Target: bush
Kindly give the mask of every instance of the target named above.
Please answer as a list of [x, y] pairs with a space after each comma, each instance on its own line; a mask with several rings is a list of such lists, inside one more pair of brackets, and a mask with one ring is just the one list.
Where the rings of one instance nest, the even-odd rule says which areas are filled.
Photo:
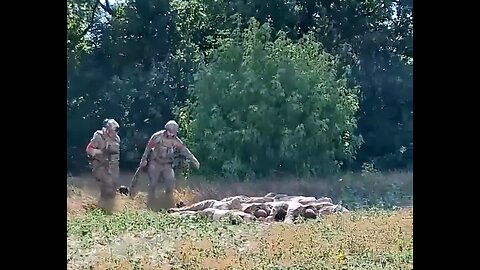
[[361, 142], [360, 138], [355, 136], [356, 120], [355, 116], [358, 110], [358, 89], [347, 87], [346, 74], [337, 74], [338, 66], [338, 59], [324, 51], [321, 45], [308, 35], [295, 43], [286, 38], [285, 33], [279, 32], [275, 39], [271, 42], [271, 29], [267, 24], [261, 25], [253, 19], [245, 30], [238, 29], [220, 39], [213, 50], [208, 55], [209, 62], [197, 72], [191, 94], [195, 99], [187, 109], [191, 115], [191, 144], [194, 152], [199, 158], [205, 173], [221, 172], [222, 176], [230, 178], [250, 178], [264, 176], [274, 172], [292, 173], [298, 175], [320, 175], [335, 172], [339, 169], [343, 161], [353, 158]]

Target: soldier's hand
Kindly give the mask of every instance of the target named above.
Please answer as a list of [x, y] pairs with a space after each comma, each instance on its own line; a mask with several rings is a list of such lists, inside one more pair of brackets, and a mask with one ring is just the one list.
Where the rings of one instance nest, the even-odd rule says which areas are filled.
[[139, 166], [143, 168], [144, 167], [147, 165], [147, 160], [143, 160], [143, 158], [140, 162], [140, 165]]

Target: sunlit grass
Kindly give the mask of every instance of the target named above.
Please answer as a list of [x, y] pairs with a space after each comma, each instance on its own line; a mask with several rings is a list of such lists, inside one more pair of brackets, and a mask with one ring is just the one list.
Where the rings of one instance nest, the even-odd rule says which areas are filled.
[[[141, 194], [135, 201], [122, 197], [117, 198], [119, 206], [114, 214], [108, 215], [95, 207], [91, 197], [76, 195], [69, 198], [71, 203], [77, 201], [77, 210], [72, 212], [67, 219], [68, 235], [68, 269], [412, 269], [413, 261], [413, 216], [411, 210], [388, 211], [374, 210], [331, 215], [315, 220], [301, 221], [294, 225], [279, 223], [268, 224], [256, 223], [244, 223], [233, 225], [227, 221], [213, 222], [197, 218], [184, 217], [180, 218], [171, 216], [165, 213], [156, 213], [142, 209], [144, 199]], [[179, 190], [175, 195], [188, 203], [194, 198], [194, 193], [188, 190]]]

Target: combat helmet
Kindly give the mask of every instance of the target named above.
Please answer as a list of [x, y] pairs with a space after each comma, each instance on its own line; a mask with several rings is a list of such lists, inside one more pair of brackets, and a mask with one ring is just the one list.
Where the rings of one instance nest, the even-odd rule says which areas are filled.
[[117, 121], [113, 119], [108, 119], [108, 118], [103, 121], [103, 123], [104, 127], [108, 129], [114, 130], [118, 130], [120, 126], [119, 125]]
[[179, 127], [176, 121], [172, 120], [168, 121], [165, 125], [165, 129], [170, 131], [173, 132], [177, 133], [178, 129], [179, 129]]

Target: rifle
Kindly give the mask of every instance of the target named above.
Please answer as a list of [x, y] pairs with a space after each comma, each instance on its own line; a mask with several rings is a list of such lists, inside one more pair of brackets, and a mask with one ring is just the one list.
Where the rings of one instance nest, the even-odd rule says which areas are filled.
[[133, 176], [131, 181], [129, 193], [131, 198], [134, 198], [136, 194], [134, 191], [134, 189], [137, 183], [139, 178], [139, 174], [143, 168], [144, 167], [139, 166], [136, 170], [134, 176]]

